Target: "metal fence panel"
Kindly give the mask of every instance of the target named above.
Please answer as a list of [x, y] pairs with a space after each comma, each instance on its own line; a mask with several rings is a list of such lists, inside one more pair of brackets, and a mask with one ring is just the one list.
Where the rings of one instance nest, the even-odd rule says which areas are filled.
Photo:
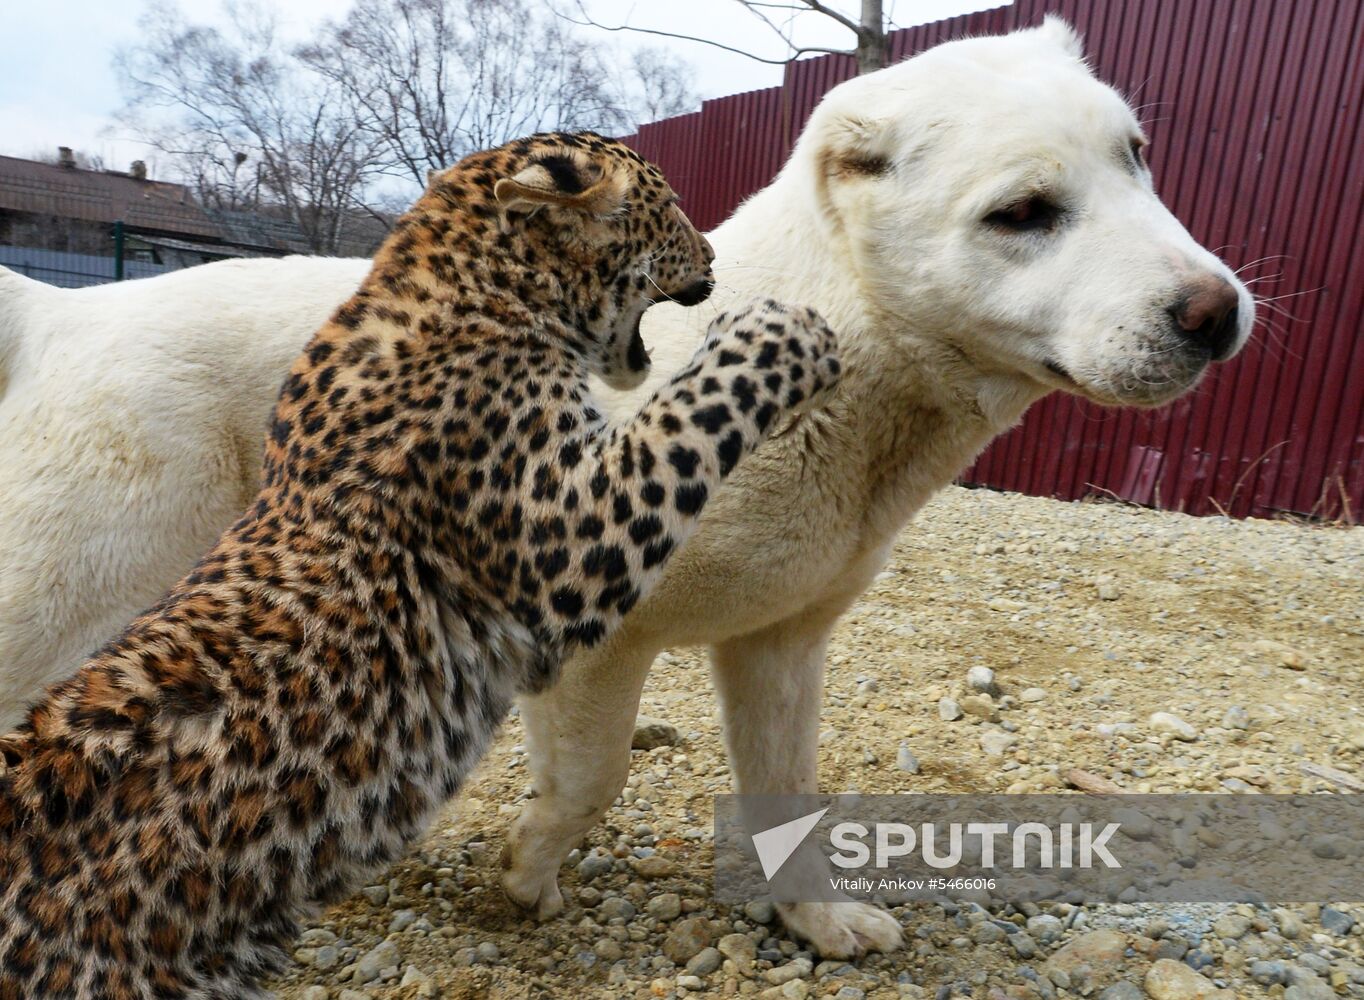
[[[1136, 105], [1152, 139], [1150, 161], [1160, 194], [1195, 236], [1251, 278], [1257, 295], [1280, 299], [1262, 306], [1264, 321], [1240, 358], [1216, 369], [1194, 394], [1158, 411], [1108, 411], [1069, 397], [1053, 396], [1033, 407], [1020, 427], [997, 440], [962, 477], [965, 481], [1066, 499], [1101, 493], [1190, 513], [1265, 516], [1286, 512], [1358, 520], [1364, 499], [1364, 104], [1364, 8], [1359, 0], [1308, 0], [1291, 4], [1266, 0], [1019, 0], [1013, 5], [896, 32], [890, 42], [895, 61], [950, 39], [1038, 24], [1048, 11], [1066, 16], [1084, 35], [1090, 64]], [[820, 96], [855, 71], [851, 58], [831, 56], [790, 64], [782, 87], [707, 102], [701, 112], [644, 127], [632, 141], [668, 173], [697, 224], [711, 229], [775, 175]]]
[[[87, 287], [115, 281], [115, 257], [0, 245], [0, 265], [39, 281], [65, 288]], [[128, 279], [153, 276], [174, 269], [166, 265], [146, 261], [124, 260], [124, 277]]]

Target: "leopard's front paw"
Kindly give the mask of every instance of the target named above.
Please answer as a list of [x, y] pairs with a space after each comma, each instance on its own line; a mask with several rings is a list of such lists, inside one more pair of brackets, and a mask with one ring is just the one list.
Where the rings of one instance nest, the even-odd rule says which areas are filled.
[[712, 351], [722, 367], [747, 365], [769, 395], [787, 411], [804, 411], [822, 404], [838, 382], [842, 371], [836, 335], [818, 313], [809, 307], [787, 305], [768, 298], [754, 303], [742, 310], [722, 313], [711, 324], [705, 348]]

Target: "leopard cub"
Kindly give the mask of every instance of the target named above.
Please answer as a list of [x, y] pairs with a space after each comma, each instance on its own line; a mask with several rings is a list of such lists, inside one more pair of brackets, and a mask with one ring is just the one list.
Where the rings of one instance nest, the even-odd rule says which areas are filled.
[[471, 156], [441, 174], [395, 228], [358, 291], [313, 338], [289, 372], [267, 431], [264, 484], [255, 502], [172, 591], [31, 708], [21, 729], [0, 740], [0, 1000], [231, 1000], [264, 996], [259, 980], [282, 966], [301, 917], [363, 884], [395, 860], [469, 774], [516, 695], [550, 685], [570, 649], [602, 641], [655, 583], [723, 478], [795, 407], [810, 405], [838, 379], [834, 337], [815, 314], [767, 302], [718, 318], [695, 358], [623, 426], [607, 426], [587, 394], [589, 372], [621, 388], [637, 385], [649, 368], [639, 318], [659, 299], [695, 304], [710, 294], [712, 253], [657, 169], [623, 145], [589, 133], [538, 135]]

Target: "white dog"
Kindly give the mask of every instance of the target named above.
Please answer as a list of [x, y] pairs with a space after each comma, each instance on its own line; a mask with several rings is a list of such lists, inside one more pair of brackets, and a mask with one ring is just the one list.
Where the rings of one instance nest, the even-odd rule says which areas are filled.
[[[1251, 297], [1222, 263], [1197, 244], [1158, 201], [1140, 156], [1141, 129], [1121, 98], [1090, 75], [1071, 30], [1052, 20], [1036, 31], [950, 43], [900, 65], [840, 85], [821, 103], [782, 174], [713, 235], [724, 299], [768, 295], [816, 305], [839, 330], [848, 371], [833, 402], [752, 457], [710, 507], [694, 540], [612, 644], [572, 664], [557, 690], [524, 706], [536, 791], [511, 836], [505, 885], [511, 898], [547, 917], [563, 905], [556, 882], [560, 861], [614, 800], [627, 776], [630, 738], [641, 686], [654, 655], [665, 646], [710, 644], [737, 791], [813, 792], [825, 642], [835, 621], [875, 575], [903, 523], [1033, 402], [1057, 388], [1109, 404], [1158, 405], [1193, 387], [1209, 362], [1233, 355], [1254, 322]], [[79, 292], [38, 289], [14, 276], [0, 286], [0, 582], [0, 722], [11, 723], [23, 703], [174, 581], [253, 494], [262, 424], [289, 358], [363, 276], [368, 262], [288, 260], [211, 265], [182, 274]], [[848, 902], [780, 906], [789, 927], [830, 958], [897, 946], [897, 921], [870, 905]], [[655, 309], [646, 322], [660, 373], [688, 358], [708, 316]], [[649, 387], [615, 404], [628, 412]]]
[[[839, 330], [848, 370], [832, 404], [763, 448], [714, 501], [692, 543], [614, 641], [575, 662], [557, 688], [523, 706], [535, 791], [512, 832], [504, 884], [512, 899], [545, 917], [562, 907], [555, 876], [562, 859], [617, 796], [627, 775], [632, 724], [647, 667], [663, 647], [709, 644], [736, 791], [749, 794], [814, 793], [825, 644], [836, 620], [873, 579], [903, 524], [1032, 403], [1058, 388], [1106, 404], [1156, 406], [1192, 388], [1210, 363], [1240, 349], [1253, 325], [1253, 301], [1228, 268], [1194, 241], [1157, 199], [1143, 160], [1141, 127], [1122, 98], [1090, 75], [1071, 29], [1051, 19], [1040, 30], [954, 42], [833, 89], [816, 110], [780, 176], [711, 235], [722, 288], [716, 302], [758, 294], [812, 303]], [[864, 903], [779, 905], [788, 927], [830, 958], [895, 947], [901, 932], [893, 917]], [[689, 355], [706, 317], [673, 309], [652, 314], [647, 337], [664, 372]], [[823, 858], [788, 860], [818, 878]]]
[[61, 678], [176, 581], [244, 509], [258, 489], [265, 423], [288, 366], [335, 306], [349, 296], [370, 268], [367, 260], [292, 259], [224, 262], [153, 278], [78, 290], [55, 289], [0, 268], [0, 732], [13, 727], [26, 704], [47, 684]]

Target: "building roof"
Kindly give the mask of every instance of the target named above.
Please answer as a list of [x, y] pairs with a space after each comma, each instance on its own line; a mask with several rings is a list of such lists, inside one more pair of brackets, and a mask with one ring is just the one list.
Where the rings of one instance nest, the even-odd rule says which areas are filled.
[[104, 223], [122, 222], [133, 228], [218, 239], [222, 232], [198, 205], [186, 186], [167, 182], [137, 179], [124, 173], [67, 167], [0, 155], [0, 209]]
[[307, 254], [311, 252], [305, 235], [293, 221], [269, 214], [236, 210], [208, 210], [207, 215], [216, 224], [223, 239], [237, 245], [287, 253]]

